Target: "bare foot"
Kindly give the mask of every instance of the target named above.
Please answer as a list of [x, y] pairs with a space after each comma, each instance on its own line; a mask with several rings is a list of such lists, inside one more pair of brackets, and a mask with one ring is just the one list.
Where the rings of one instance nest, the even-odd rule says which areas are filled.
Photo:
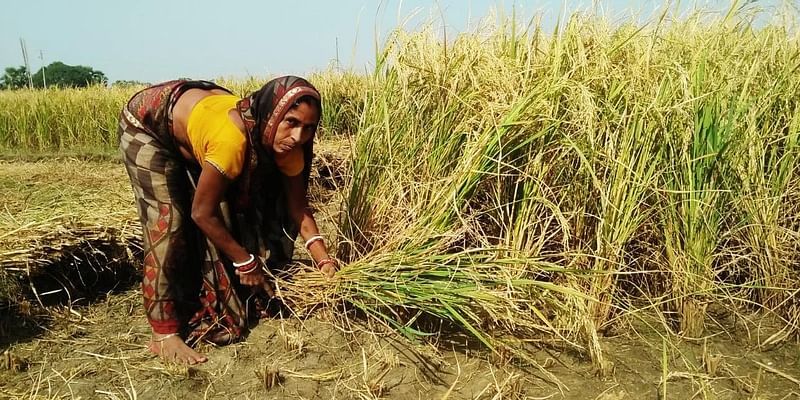
[[160, 356], [164, 359], [178, 363], [191, 365], [206, 362], [208, 358], [190, 348], [178, 335], [163, 338], [168, 335], [154, 333], [149, 346], [149, 350], [153, 353]]

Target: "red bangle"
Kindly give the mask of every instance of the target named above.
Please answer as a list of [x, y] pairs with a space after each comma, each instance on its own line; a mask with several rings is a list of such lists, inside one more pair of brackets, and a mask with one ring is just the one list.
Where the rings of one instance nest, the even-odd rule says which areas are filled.
[[249, 273], [253, 271], [258, 268], [258, 264], [257, 260], [254, 260], [249, 263], [238, 267], [237, 266], [237, 270], [241, 273], [244, 274]]
[[320, 260], [317, 264], [317, 266], [320, 270], [324, 265], [329, 264], [335, 264], [335, 262], [333, 259], [327, 258], [322, 260]]

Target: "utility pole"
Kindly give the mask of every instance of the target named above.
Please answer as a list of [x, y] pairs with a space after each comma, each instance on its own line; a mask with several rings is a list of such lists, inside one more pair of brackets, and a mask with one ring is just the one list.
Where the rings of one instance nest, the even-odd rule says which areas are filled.
[[20, 42], [23, 58], [27, 76], [29, 89], [33, 88], [32, 76], [30, 70], [29, 60], [26, 46], [23, 38], [20, 38]]
[[46, 80], [46, 68], [43, 59], [43, 52], [44, 51], [40, 50], [40, 59], [42, 66], [42, 70], [43, 88], [46, 89], [47, 89]]
[[336, 67], [339, 68], [341, 64], [340, 65], [339, 52], [339, 45], [338, 36], [334, 39], [336, 39], [335, 43], [336, 57]]

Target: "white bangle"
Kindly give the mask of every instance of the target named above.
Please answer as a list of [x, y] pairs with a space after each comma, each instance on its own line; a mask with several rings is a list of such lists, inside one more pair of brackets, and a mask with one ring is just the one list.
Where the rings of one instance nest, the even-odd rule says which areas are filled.
[[317, 241], [322, 240], [323, 240], [323, 236], [319, 235], [315, 235], [308, 239], [305, 243], [305, 248], [308, 250], [311, 244], [312, 244]]
[[239, 263], [233, 262], [232, 264], [233, 266], [238, 268], [239, 267], [244, 266], [251, 263], [255, 260], [255, 256], [252, 254], [250, 254], [250, 258], [247, 261]]

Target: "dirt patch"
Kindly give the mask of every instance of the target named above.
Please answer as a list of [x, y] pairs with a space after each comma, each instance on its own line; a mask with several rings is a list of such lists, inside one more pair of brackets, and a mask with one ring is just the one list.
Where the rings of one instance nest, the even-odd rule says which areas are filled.
[[799, 387], [790, 380], [798, 376], [798, 346], [788, 345], [762, 352], [743, 341], [715, 337], [703, 343], [672, 343], [665, 350], [640, 339], [621, 337], [605, 339], [606, 351], [617, 367], [611, 379], [597, 378], [589, 362], [554, 350], [540, 352], [540, 360], [568, 387], [564, 390], [538, 377], [535, 371], [494, 358], [481, 351], [455, 351], [427, 344], [414, 344], [380, 327], [354, 323], [345, 331], [324, 312], [305, 321], [292, 318], [265, 320], [255, 327], [244, 342], [224, 347], [200, 346], [200, 351], [208, 355], [210, 362], [193, 368], [166, 364], [145, 350], [150, 331], [143, 314], [138, 289], [111, 295], [87, 308], [51, 310], [52, 327], [32, 341], [12, 345], [3, 356], [8, 362], [0, 373], [0, 395], [15, 398], [115, 398], [166, 399], [204, 396], [211, 398], [295, 398], [318, 399], [382, 398], [393, 399], [424, 398], [478, 399], [508, 398], [597, 399], [657, 399], [662, 389], [663, 366], [666, 359], [667, 399], [711, 398], [718, 399], [779, 399], [795, 397]]

